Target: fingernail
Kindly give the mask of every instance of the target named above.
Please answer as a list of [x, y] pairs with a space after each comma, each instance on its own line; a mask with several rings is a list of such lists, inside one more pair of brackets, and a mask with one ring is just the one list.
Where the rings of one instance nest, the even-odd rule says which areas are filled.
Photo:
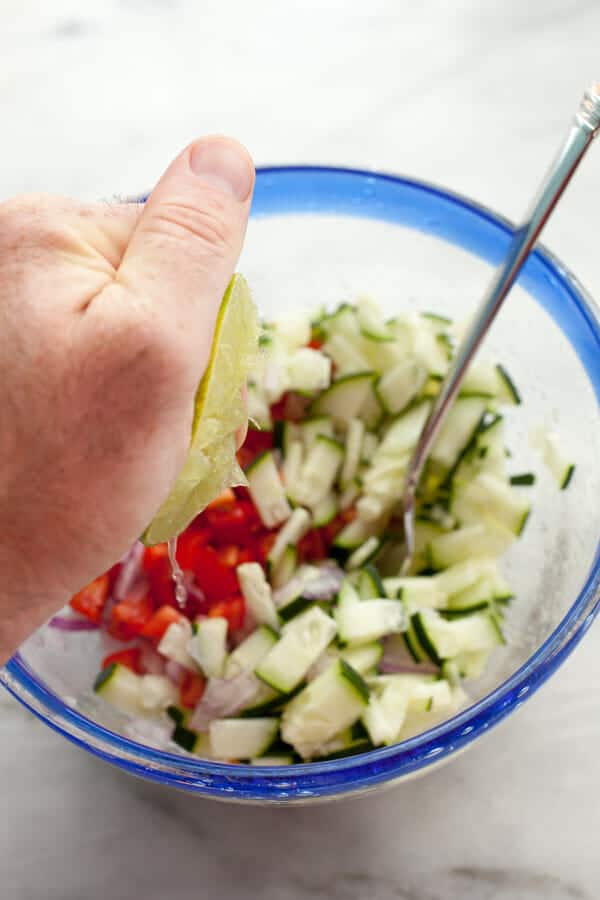
[[247, 152], [241, 145], [232, 140], [224, 138], [201, 139], [192, 146], [190, 154], [190, 167], [195, 174], [208, 184], [224, 192], [234, 196], [238, 201], [245, 201], [249, 195], [252, 187], [254, 176], [254, 168]]

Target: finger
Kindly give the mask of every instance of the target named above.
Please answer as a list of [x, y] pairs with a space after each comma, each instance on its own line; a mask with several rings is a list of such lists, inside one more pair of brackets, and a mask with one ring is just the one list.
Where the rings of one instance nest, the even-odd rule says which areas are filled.
[[208, 352], [220, 302], [240, 254], [248, 217], [254, 180], [254, 167], [246, 149], [233, 140], [222, 137], [210, 137], [192, 143], [168, 168], [149, 198], [132, 235], [117, 274], [117, 282], [149, 303], [155, 311], [166, 310], [193, 342], [199, 354], [202, 346]]

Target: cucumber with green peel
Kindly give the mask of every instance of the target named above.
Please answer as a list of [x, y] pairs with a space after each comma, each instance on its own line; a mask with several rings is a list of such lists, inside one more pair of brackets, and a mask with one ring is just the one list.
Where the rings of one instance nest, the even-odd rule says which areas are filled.
[[376, 558], [383, 545], [382, 539], [375, 536], [371, 536], [362, 544], [352, 552], [346, 561], [346, 568], [350, 570], [362, 567], [369, 563]]
[[113, 706], [122, 712], [141, 715], [142, 713], [140, 691], [141, 677], [125, 666], [114, 663], [101, 671], [94, 684], [94, 691], [101, 696]]
[[272, 528], [287, 520], [292, 512], [291, 508], [287, 500], [284, 487], [277, 469], [272, 451], [266, 451], [261, 454], [247, 467], [246, 472], [250, 494], [264, 525], [268, 528]]
[[386, 596], [403, 600], [408, 609], [424, 607], [431, 608], [441, 608], [445, 606], [448, 600], [448, 594], [437, 585], [433, 576], [407, 576], [387, 578], [383, 582]]
[[197, 624], [198, 628], [188, 643], [188, 651], [206, 677], [222, 677], [227, 659], [227, 643], [228, 623], [227, 619], [219, 617], [201, 619]]
[[530, 504], [520, 492], [497, 476], [486, 472], [482, 472], [468, 481], [453, 485], [449, 510], [460, 523], [467, 525], [473, 523], [491, 521], [500, 525], [517, 536], [521, 534], [530, 512]]
[[285, 491], [289, 501], [296, 504], [295, 490], [298, 484], [300, 473], [304, 459], [304, 452], [301, 440], [293, 440], [290, 444], [288, 450], [283, 459], [281, 470], [281, 477], [284, 485]]
[[382, 407], [387, 415], [395, 416], [407, 407], [422, 389], [427, 378], [427, 371], [418, 363], [412, 360], [405, 360], [398, 363], [392, 368], [385, 372], [375, 383], [375, 391]]
[[372, 371], [357, 372], [337, 379], [313, 403], [311, 407], [311, 414], [331, 416], [335, 422], [342, 426], [347, 427], [351, 419], [357, 417], [370, 389], [374, 376]]
[[365, 426], [362, 420], [356, 417], [349, 420], [346, 436], [344, 451], [344, 457], [339, 479], [341, 487], [345, 487], [355, 479], [361, 458], [362, 449], [365, 432]]
[[[378, 398], [374, 385], [375, 381], [373, 380], [358, 413], [358, 417], [364, 424], [366, 429], [371, 430], [371, 433], [379, 429], [385, 417], [385, 413]], [[366, 450], [363, 452], [367, 459], [370, 455]]]
[[325, 389], [330, 385], [331, 377], [332, 361], [323, 353], [316, 349], [308, 347], [301, 347], [292, 352], [287, 358], [286, 362], [287, 382], [291, 390], [299, 392], [306, 396], [311, 396], [315, 393]]
[[302, 680], [312, 665], [335, 636], [337, 631], [336, 623], [315, 605], [291, 619], [283, 626], [280, 639], [267, 654], [255, 670], [257, 676], [268, 685], [284, 693], [292, 691]]
[[379, 440], [375, 432], [367, 430], [363, 436], [362, 449], [362, 460], [368, 465], [370, 464], [372, 459], [379, 444]]
[[291, 765], [296, 761], [293, 754], [286, 755], [288, 754], [273, 755], [269, 754], [261, 757], [250, 759], [250, 764], [255, 766], [266, 767], [273, 767]]
[[299, 431], [303, 445], [306, 451], [312, 448], [318, 436], [325, 436], [331, 438], [335, 438], [335, 431], [332, 417], [322, 415], [320, 416], [313, 416], [306, 419], [297, 427]]
[[301, 428], [297, 423], [284, 420], [279, 420], [274, 423], [273, 431], [274, 441], [274, 446], [281, 450], [284, 459], [289, 455], [290, 449], [293, 442], [302, 441], [302, 435]]
[[226, 679], [230, 679], [243, 672], [253, 671], [278, 641], [278, 634], [268, 626], [262, 625], [255, 630], [236, 647], [230, 654], [225, 664], [224, 673]]
[[343, 491], [339, 496], [339, 509], [343, 511], [351, 507], [358, 498], [361, 491], [361, 484], [358, 479], [354, 479]]
[[472, 524], [453, 531], [442, 534], [432, 539], [428, 545], [427, 550], [430, 567], [437, 571], [472, 558], [481, 557], [499, 556], [506, 551], [514, 539], [514, 534], [507, 529], [494, 525]]
[[270, 566], [275, 567], [280, 561], [288, 546], [294, 547], [308, 531], [312, 525], [312, 519], [310, 513], [302, 507], [297, 507], [292, 513], [285, 523], [280, 529], [273, 545], [267, 557], [267, 561]]
[[332, 551], [335, 556], [336, 550], [343, 551], [348, 554], [360, 547], [371, 537], [372, 537], [377, 529], [376, 523], [370, 522], [366, 522], [359, 518], [356, 518], [345, 526], [338, 534], [334, 540], [332, 547]]
[[504, 366], [498, 363], [496, 367], [500, 385], [498, 393], [498, 399], [505, 404], [518, 405], [521, 403], [521, 396], [514, 382]]
[[479, 612], [449, 621], [434, 610], [425, 609], [413, 615], [411, 621], [420, 644], [434, 663], [439, 665], [445, 660], [465, 651], [490, 650], [505, 642], [499, 622], [492, 612]]
[[297, 548], [291, 544], [287, 544], [277, 563], [269, 567], [269, 579], [274, 589], [278, 589], [288, 583], [293, 576], [298, 564], [298, 555]]
[[278, 612], [281, 622], [286, 623], [293, 619], [310, 607], [315, 606], [315, 600], [304, 597], [300, 595], [294, 598], [290, 602], [279, 607]]
[[331, 357], [336, 367], [337, 372], [343, 376], [350, 376], [355, 373], [364, 371], [369, 368], [369, 361], [366, 355], [361, 350], [356, 341], [345, 335], [340, 333], [330, 335], [323, 346], [323, 350]]
[[328, 524], [336, 517], [339, 510], [339, 504], [338, 495], [332, 491], [316, 503], [312, 509], [312, 519], [314, 528], [321, 528]]
[[368, 563], [359, 569], [356, 575], [356, 583], [359, 595], [363, 599], [384, 598], [388, 596], [385, 591], [384, 585], [377, 569], [374, 565]]
[[468, 397], [458, 399], [450, 408], [431, 451], [431, 460], [444, 471], [450, 472], [456, 465], [462, 454], [474, 437], [478, 430], [486, 411], [486, 402], [480, 398]]
[[323, 672], [303, 689], [286, 707], [281, 717], [281, 733], [283, 740], [292, 745], [304, 760], [319, 755], [319, 750], [331, 739], [358, 719], [367, 705], [369, 697], [369, 689], [360, 675], [341, 659], [335, 661]]
[[354, 670], [364, 677], [373, 672], [381, 661], [383, 654], [383, 645], [377, 641], [357, 646], [358, 647], [349, 647], [342, 649], [339, 653], [340, 658], [347, 662]]
[[213, 720], [209, 726], [210, 745], [214, 758], [222, 760], [234, 760], [248, 759], [261, 756], [266, 753], [276, 737], [279, 729], [279, 718], [233, 718]]
[[239, 580], [240, 588], [248, 608], [258, 625], [264, 624], [275, 630], [279, 629], [279, 621], [270, 585], [266, 578], [264, 570], [258, 562], [240, 564], [236, 569], [236, 573]]
[[381, 599], [374, 599], [353, 604], [339, 605], [334, 612], [334, 616], [340, 641], [353, 646], [370, 643], [377, 640], [386, 635], [400, 632], [406, 628], [407, 622], [405, 609], [402, 604], [395, 600]]
[[337, 440], [318, 434], [312, 447], [309, 451], [298, 475], [298, 485], [294, 489], [294, 498], [309, 507], [313, 507], [331, 491], [344, 458], [344, 448]]

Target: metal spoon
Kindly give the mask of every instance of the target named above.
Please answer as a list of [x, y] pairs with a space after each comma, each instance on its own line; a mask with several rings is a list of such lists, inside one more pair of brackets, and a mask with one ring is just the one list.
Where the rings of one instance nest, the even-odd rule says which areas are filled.
[[445, 418], [457, 395], [469, 365], [486, 335], [503, 302], [506, 298], [545, 224], [600, 127], [600, 83], [596, 83], [586, 91], [567, 137], [539, 190], [531, 209], [523, 224], [516, 229], [505, 259], [497, 271], [468, 330], [457, 351], [427, 419], [408, 467], [403, 496], [404, 537], [406, 555], [403, 566], [403, 573], [408, 570], [414, 551], [414, 525], [417, 487], [425, 464]]

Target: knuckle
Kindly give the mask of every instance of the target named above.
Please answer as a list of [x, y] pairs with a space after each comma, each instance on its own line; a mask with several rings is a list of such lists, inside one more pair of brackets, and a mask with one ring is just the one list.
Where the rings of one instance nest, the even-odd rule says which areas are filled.
[[224, 206], [215, 198], [204, 198], [202, 208], [180, 201], [169, 201], [161, 203], [148, 219], [145, 229], [168, 241], [192, 238], [196, 248], [199, 246], [212, 256], [226, 256], [232, 245], [232, 232]]

